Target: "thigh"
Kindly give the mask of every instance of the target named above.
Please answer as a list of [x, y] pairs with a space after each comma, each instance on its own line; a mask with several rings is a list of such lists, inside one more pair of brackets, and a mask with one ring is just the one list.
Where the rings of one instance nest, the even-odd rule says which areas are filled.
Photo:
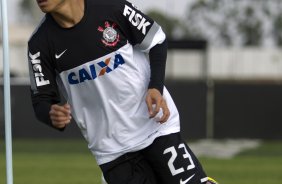
[[154, 173], [148, 163], [140, 153], [135, 153], [133, 154], [127, 154], [121, 157], [114, 161], [107, 164], [104, 164], [100, 166], [103, 172], [104, 177], [108, 184], [157, 184], [156, 182]]
[[160, 137], [156, 139], [152, 145], [142, 151], [145, 158], [146, 158], [153, 169], [159, 181], [159, 183], [164, 184], [200, 184], [206, 176], [206, 175], [200, 163], [196, 157], [188, 146], [183, 140], [180, 135], [180, 133], [175, 133], [177, 134], [172, 134]]

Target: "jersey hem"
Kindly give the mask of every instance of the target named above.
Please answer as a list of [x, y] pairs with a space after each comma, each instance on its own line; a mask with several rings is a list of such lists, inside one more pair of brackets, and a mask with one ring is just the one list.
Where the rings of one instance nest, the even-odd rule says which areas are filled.
[[134, 152], [139, 151], [143, 149], [144, 149], [152, 144], [156, 138], [167, 135], [180, 132], [180, 127], [177, 127], [172, 129], [166, 130], [161, 130], [159, 129], [155, 134], [145, 141], [139, 145], [133, 148], [128, 149], [119, 153], [104, 157], [103, 159], [97, 158], [98, 157], [94, 155], [96, 154], [92, 152], [93, 155], [95, 156], [97, 164], [100, 165], [105, 164], [112, 161], [125, 154], [130, 152]]

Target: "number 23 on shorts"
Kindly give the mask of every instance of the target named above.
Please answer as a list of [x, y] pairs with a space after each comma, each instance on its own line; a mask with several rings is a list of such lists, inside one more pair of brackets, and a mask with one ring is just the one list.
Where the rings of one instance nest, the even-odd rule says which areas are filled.
[[[174, 176], [181, 173], [185, 172], [185, 170], [190, 170], [196, 167], [193, 161], [191, 156], [186, 148], [184, 143], [182, 143], [176, 148], [175, 147], [175, 146], [170, 147], [164, 150], [163, 154], [167, 154], [170, 153], [171, 155], [170, 159], [168, 161], [168, 166], [172, 175]], [[184, 159], [188, 159], [190, 164], [185, 168], [185, 166], [179, 168], [175, 168], [174, 164], [175, 160], [180, 156], [184, 157], [182, 158]], [[181, 150], [185, 151], [182, 153], [184, 154], [179, 155], [176, 149]]]

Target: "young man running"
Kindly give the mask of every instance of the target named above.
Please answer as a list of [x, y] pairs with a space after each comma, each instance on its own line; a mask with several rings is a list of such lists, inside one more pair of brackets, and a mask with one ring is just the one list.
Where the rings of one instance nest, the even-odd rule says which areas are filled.
[[[180, 129], [179, 114], [171, 97], [164, 86], [165, 69], [167, 45], [165, 35], [160, 26], [130, 3], [123, 0], [37, 0], [38, 6], [46, 15], [31, 37], [28, 44], [28, 52], [31, 81], [31, 93], [33, 105], [37, 119], [59, 130], [63, 130], [73, 117], [88, 143], [88, 147], [95, 157], [106, 179], [109, 184], [182, 184], [189, 183], [193, 184], [212, 183], [206, 175], [197, 159], [180, 136]], [[60, 105], [61, 101], [59, 91], [63, 94], [68, 103]]]

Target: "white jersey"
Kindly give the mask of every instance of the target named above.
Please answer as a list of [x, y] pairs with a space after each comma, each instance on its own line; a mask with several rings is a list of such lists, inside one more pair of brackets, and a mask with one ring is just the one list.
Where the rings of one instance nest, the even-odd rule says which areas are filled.
[[95, 156], [98, 164], [107, 163], [126, 153], [140, 150], [150, 145], [156, 137], [180, 131], [179, 115], [175, 105], [168, 91], [164, 88], [163, 96], [166, 101], [171, 114], [167, 122], [163, 124], [158, 123], [158, 118], [162, 116], [162, 111], [154, 118], [150, 119], [145, 99], [150, 78], [150, 67], [147, 52], [155, 45], [164, 41], [165, 36], [160, 26], [129, 3], [121, 0], [112, 1], [108, 0], [98, 1], [87, 0], [86, 5], [85, 15], [79, 24], [70, 29], [64, 29], [58, 26], [49, 14], [47, 15], [29, 41], [29, 53], [32, 95], [33, 103], [37, 103], [41, 101], [59, 102], [58, 88], [62, 91], [71, 107], [72, 115], [74, 119], [88, 143], [88, 147]]

